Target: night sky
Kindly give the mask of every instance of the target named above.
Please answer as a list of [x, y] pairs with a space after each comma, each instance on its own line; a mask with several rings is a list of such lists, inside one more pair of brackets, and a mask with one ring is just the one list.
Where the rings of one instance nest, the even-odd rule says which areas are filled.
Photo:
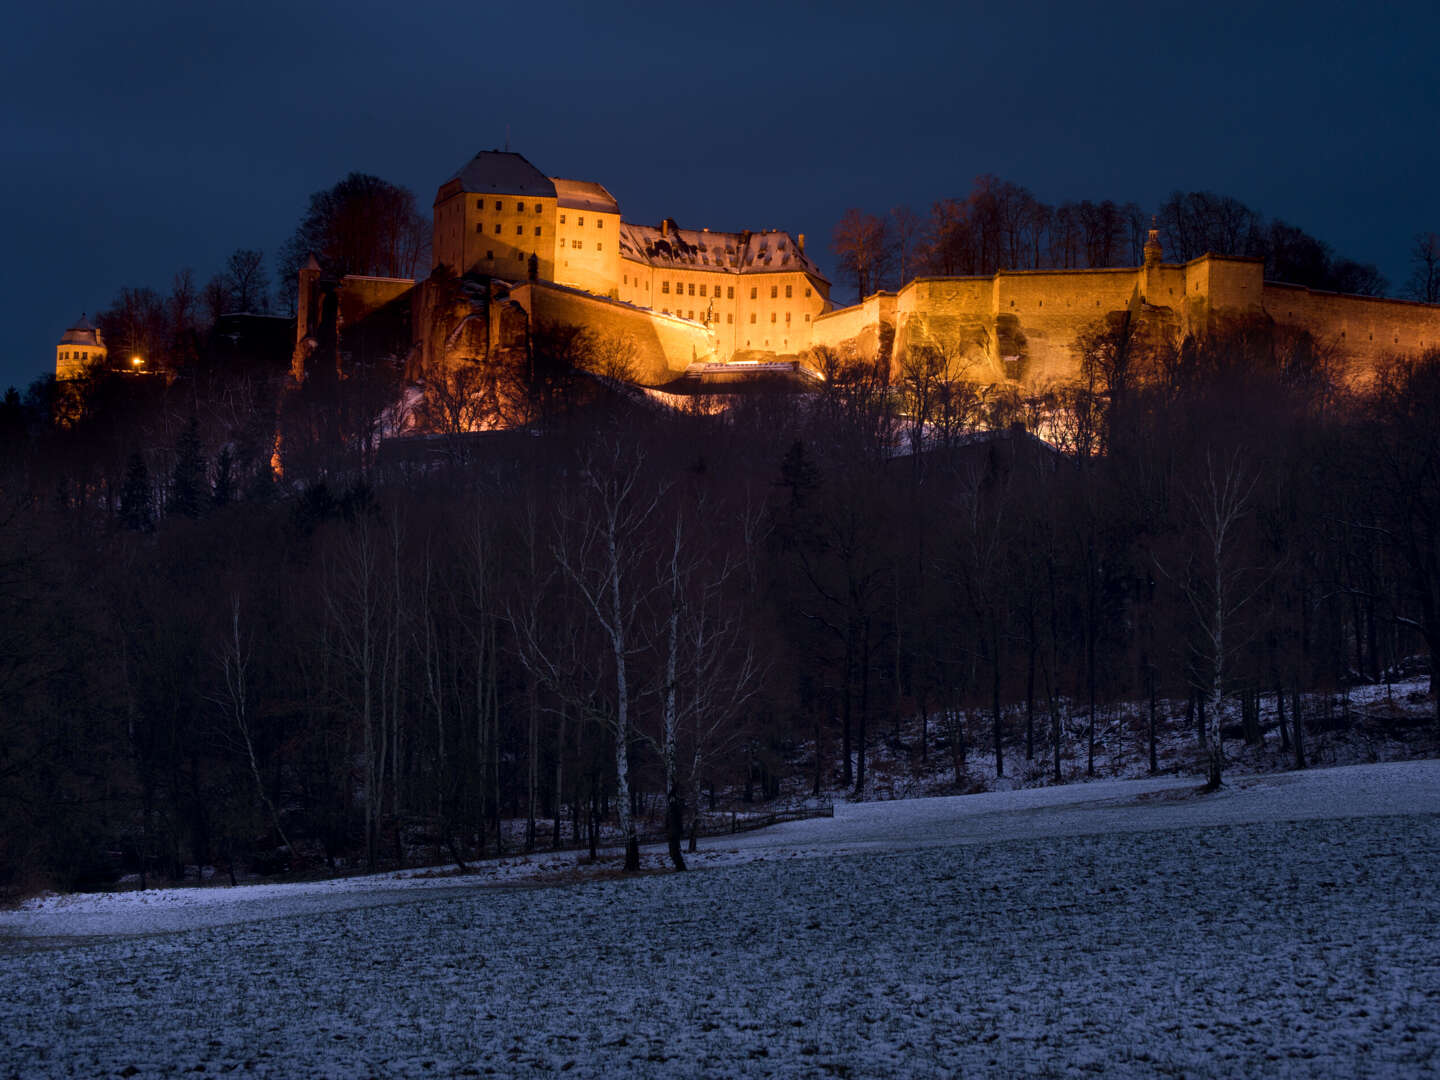
[[832, 271], [827, 239], [844, 208], [928, 207], [935, 198], [968, 193], [973, 176], [989, 172], [1029, 187], [1042, 199], [1133, 199], [1150, 211], [1174, 189], [1214, 189], [1311, 231], [1347, 257], [1376, 263], [1399, 292], [1415, 232], [1440, 229], [1440, 4], [1430, 3], [884, 3], [812, 5], [689, 0], [628, 4], [243, 3], [61, 3], [11, 9], [0, 50], [3, 86], [4, 320], [10, 332], [0, 363], [0, 389], [53, 369], [55, 340], [79, 313], [106, 308], [121, 287], [147, 285], [167, 294], [174, 271], [189, 266], [202, 286], [237, 246], [278, 253], [314, 192], [359, 169], [413, 188], [427, 213], [437, 187], [478, 150], [510, 145], [547, 173], [604, 182], [629, 220], [727, 229], [779, 227], [808, 234], [810, 252]]

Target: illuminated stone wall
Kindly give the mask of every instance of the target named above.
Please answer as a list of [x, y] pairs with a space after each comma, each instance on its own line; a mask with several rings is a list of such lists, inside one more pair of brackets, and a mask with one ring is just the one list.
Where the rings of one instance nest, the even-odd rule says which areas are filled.
[[1171, 338], [1208, 332], [1235, 318], [1265, 318], [1279, 328], [1307, 332], [1343, 356], [1347, 381], [1362, 386], [1385, 358], [1440, 346], [1440, 306], [1328, 293], [1264, 281], [1260, 260], [1206, 256], [1182, 265], [1153, 262], [1138, 268], [1061, 271], [1001, 272], [988, 277], [914, 279], [895, 294], [880, 293], [856, 305], [824, 315], [813, 323], [812, 344], [872, 353], [884, 323], [895, 328], [894, 363], [898, 371], [911, 349], [928, 348], [943, 357], [950, 373], [984, 383], [1009, 381], [1032, 385], [1068, 381], [1078, 375], [1077, 337], [1113, 312], [1132, 310], [1156, 332]]
[[510, 296], [529, 312], [532, 326], [544, 323], [581, 326], [602, 340], [627, 341], [633, 346], [634, 366], [633, 376], [638, 382], [654, 385], [666, 383], [681, 375], [692, 362], [713, 359], [714, 338], [699, 324], [549, 283], [540, 282], [519, 286]]

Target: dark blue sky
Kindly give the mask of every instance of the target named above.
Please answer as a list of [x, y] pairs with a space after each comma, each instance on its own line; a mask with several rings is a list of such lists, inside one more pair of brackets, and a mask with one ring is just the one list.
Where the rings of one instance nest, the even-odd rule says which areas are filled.
[[53, 366], [54, 342], [78, 312], [105, 308], [123, 285], [147, 285], [167, 293], [174, 271], [189, 265], [202, 285], [237, 246], [276, 252], [295, 227], [310, 194], [359, 169], [411, 187], [427, 210], [436, 187], [477, 150], [510, 143], [545, 172], [606, 183], [628, 219], [720, 228], [784, 228], [803, 233], [826, 269], [832, 225], [848, 205], [877, 210], [967, 193], [974, 175], [990, 172], [1030, 187], [1043, 200], [1114, 197], [1152, 208], [1174, 189], [1215, 189], [1313, 232], [1348, 257], [1376, 263], [1399, 289], [1415, 232], [1440, 229], [1440, 5], [1432, 3], [845, 3], [449, 4], [414, 3], [60, 3], [12, 11], [1, 46], [0, 189], [7, 209], [0, 386], [25, 383]]

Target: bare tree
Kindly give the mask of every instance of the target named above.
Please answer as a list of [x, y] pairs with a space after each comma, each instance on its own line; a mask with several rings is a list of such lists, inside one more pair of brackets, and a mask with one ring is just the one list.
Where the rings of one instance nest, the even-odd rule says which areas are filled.
[[1411, 254], [1412, 272], [1407, 285], [1407, 292], [1411, 298], [1427, 303], [1440, 303], [1440, 234], [1421, 232], [1415, 238]]
[[268, 282], [263, 265], [263, 252], [255, 249], [237, 249], [228, 257], [225, 277], [232, 304], [237, 311], [248, 313], [266, 313], [269, 309], [269, 297]]
[[1205, 452], [1203, 467], [1193, 487], [1184, 494], [1196, 540], [1186, 556], [1186, 565], [1177, 573], [1157, 562], [1158, 570], [1181, 588], [1196, 626], [1195, 670], [1204, 681], [1198, 688], [1208, 709], [1204, 734], [1207, 759], [1207, 786], [1213, 789], [1221, 785], [1223, 762], [1222, 709], [1230, 675], [1230, 664], [1242, 641], [1237, 623], [1243, 610], [1259, 590], [1256, 567], [1243, 565], [1243, 532], [1259, 473], [1251, 473], [1239, 449], [1218, 463], [1213, 448]]
[[856, 287], [857, 299], [861, 300], [882, 288], [891, 265], [893, 245], [886, 220], [854, 208], [847, 210], [834, 230], [833, 245], [841, 271]]
[[576, 499], [563, 506], [553, 552], [557, 562], [579, 591], [607, 643], [613, 672], [611, 725], [614, 737], [618, 813], [626, 850], [625, 870], [639, 870], [639, 844], [630, 804], [629, 756], [632, 737], [632, 688], [631, 653], [639, 645], [637, 620], [645, 599], [651, 554], [650, 532], [666, 489], [647, 476], [645, 452], [635, 443], [619, 436], [594, 440], [578, 467]]

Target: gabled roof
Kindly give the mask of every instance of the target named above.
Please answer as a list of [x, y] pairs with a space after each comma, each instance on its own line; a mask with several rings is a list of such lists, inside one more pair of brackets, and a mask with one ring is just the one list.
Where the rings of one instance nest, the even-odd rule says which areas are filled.
[[480, 151], [446, 183], [459, 179], [463, 192], [486, 194], [522, 195], [534, 198], [554, 198], [556, 194], [555, 184], [520, 154], [506, 151]]
[[778, 230], [736, 233], [682, 229], [668, 222], [669, 228], [622, 223], [620, 239], [621, 256], [659, 268], [693, 269], [745, 273], [803, 272], [828, 282], [815, 263], [806, 256], [789, 233]]
[[558, 205], [563, 208], [570, 208], [602, 213], [619, 214], [618, 203], [610, 192], [602, 185], [596, 182], [557, 178], [551, 178], [557, 194]]

